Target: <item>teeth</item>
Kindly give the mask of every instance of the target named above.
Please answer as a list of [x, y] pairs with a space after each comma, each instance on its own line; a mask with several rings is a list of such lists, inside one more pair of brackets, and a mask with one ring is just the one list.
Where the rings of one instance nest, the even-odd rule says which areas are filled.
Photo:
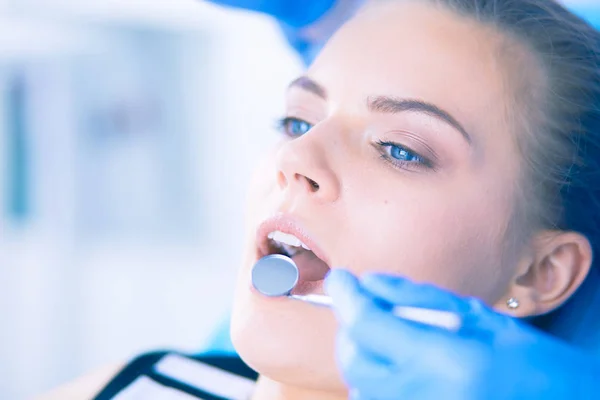
[[275, 231], [268, 234], [268, 238], [274, 241], [288, 253], [295, 253], [299, 250], [296, 248], [301, 247], [310, 251], [310, 248], [300, 241], [298, 238], [293, 235], [281, 232], [282, 231]]
[[283, 243], [279, 243], [279, 247], [290, 257], [293, 257], [299, 250], [299, 248], [297, 247], [291, 246]]

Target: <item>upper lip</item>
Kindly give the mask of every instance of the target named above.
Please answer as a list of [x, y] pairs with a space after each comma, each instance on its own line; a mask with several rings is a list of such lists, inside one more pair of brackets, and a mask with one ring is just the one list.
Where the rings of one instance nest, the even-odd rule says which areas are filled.
[[270, 245], [270, 240], [267, 235], [272, 232], [277, 231], [293, 235], [299, 239], [303, 243], [310, 248], [312, 252], [329, 266], [331, 265], [327, 256], [298, 220], [288, 214], [280, 213], [266, 220], [260, 224], [257, 233], [256, 242], [261, 255], [264, 256], [272, 253], [272, 249]]

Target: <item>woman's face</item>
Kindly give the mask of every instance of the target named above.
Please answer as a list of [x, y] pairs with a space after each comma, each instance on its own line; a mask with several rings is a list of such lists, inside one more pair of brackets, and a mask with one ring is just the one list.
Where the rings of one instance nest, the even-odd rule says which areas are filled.
[[251, 288], [251, 266], [265, 253], [277, 251], [266, 235], [277, 230], [293, 234], [327, 262], [327, 267], [311, 252], [303, 251], [294, 256], [300, 269], [301, 293], [322, 293], [322, 280], [328, 268], [346, 267], [358, 275], [372, 271], [397, 274], [432, 283], [464, 295], [476, 296], [493, 305], [504, 298], [515, 267], [505, 256], [519, 170], [518, 153], [506, 114], [508, 98], [505, 76], [498, 63], [495, 36], [474, 23], [428, 5], [390, 2], [369, 8], [338, 32], [304, 76], [290, 84], [283, 130], [288, 136], [267, 156], [257, 172], [249, 199], [247, 247], [239, 278], [232, 324], [232, 337], [238, 351], [250, 365], [269, 378], [286, 383], [324, 389], [343, 389], [334, 364], [334, 337], [336, 326], [332, 311], [289, 299], [264, 297]]

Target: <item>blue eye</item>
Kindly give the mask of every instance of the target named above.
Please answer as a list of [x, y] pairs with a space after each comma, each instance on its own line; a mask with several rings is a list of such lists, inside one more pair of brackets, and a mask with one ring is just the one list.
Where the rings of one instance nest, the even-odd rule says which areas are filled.
[[420, 156], [405, 148], [394, 144], [389, 144], [389, 153], [390, 157], [396, 160], [409, 162], [413, 162], [422, 163], [424, 160]]
[[379, 147], [381, 153], [381, 157], [395, 166], [400, 168], [407, 169], [429, 168], [433, 168], [433, 164], [427, 159], [407, 148], [398, 144], [392, 142], [378, 141], [377, 144]]
[[313, 126], [307, 122], [297, 118], [291, 117], [286, 117], [279, 121], [279, 130], [283, 133], [291, 137], [296, 137], [301, 136], [309, 131]]

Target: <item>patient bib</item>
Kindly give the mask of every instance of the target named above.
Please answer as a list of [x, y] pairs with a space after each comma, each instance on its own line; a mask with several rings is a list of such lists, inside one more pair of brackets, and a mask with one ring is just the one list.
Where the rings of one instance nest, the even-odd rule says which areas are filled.
[[136, 358], [130, 363], [96, 396], [95, 400], [246, 400], [250, 399], [258, 376], [256, 372], [249, 368], [239, 357], [231, 355], [215, 356], [208, 355], [190, 356], [179, 353], [166, 351], [145, 354]]

